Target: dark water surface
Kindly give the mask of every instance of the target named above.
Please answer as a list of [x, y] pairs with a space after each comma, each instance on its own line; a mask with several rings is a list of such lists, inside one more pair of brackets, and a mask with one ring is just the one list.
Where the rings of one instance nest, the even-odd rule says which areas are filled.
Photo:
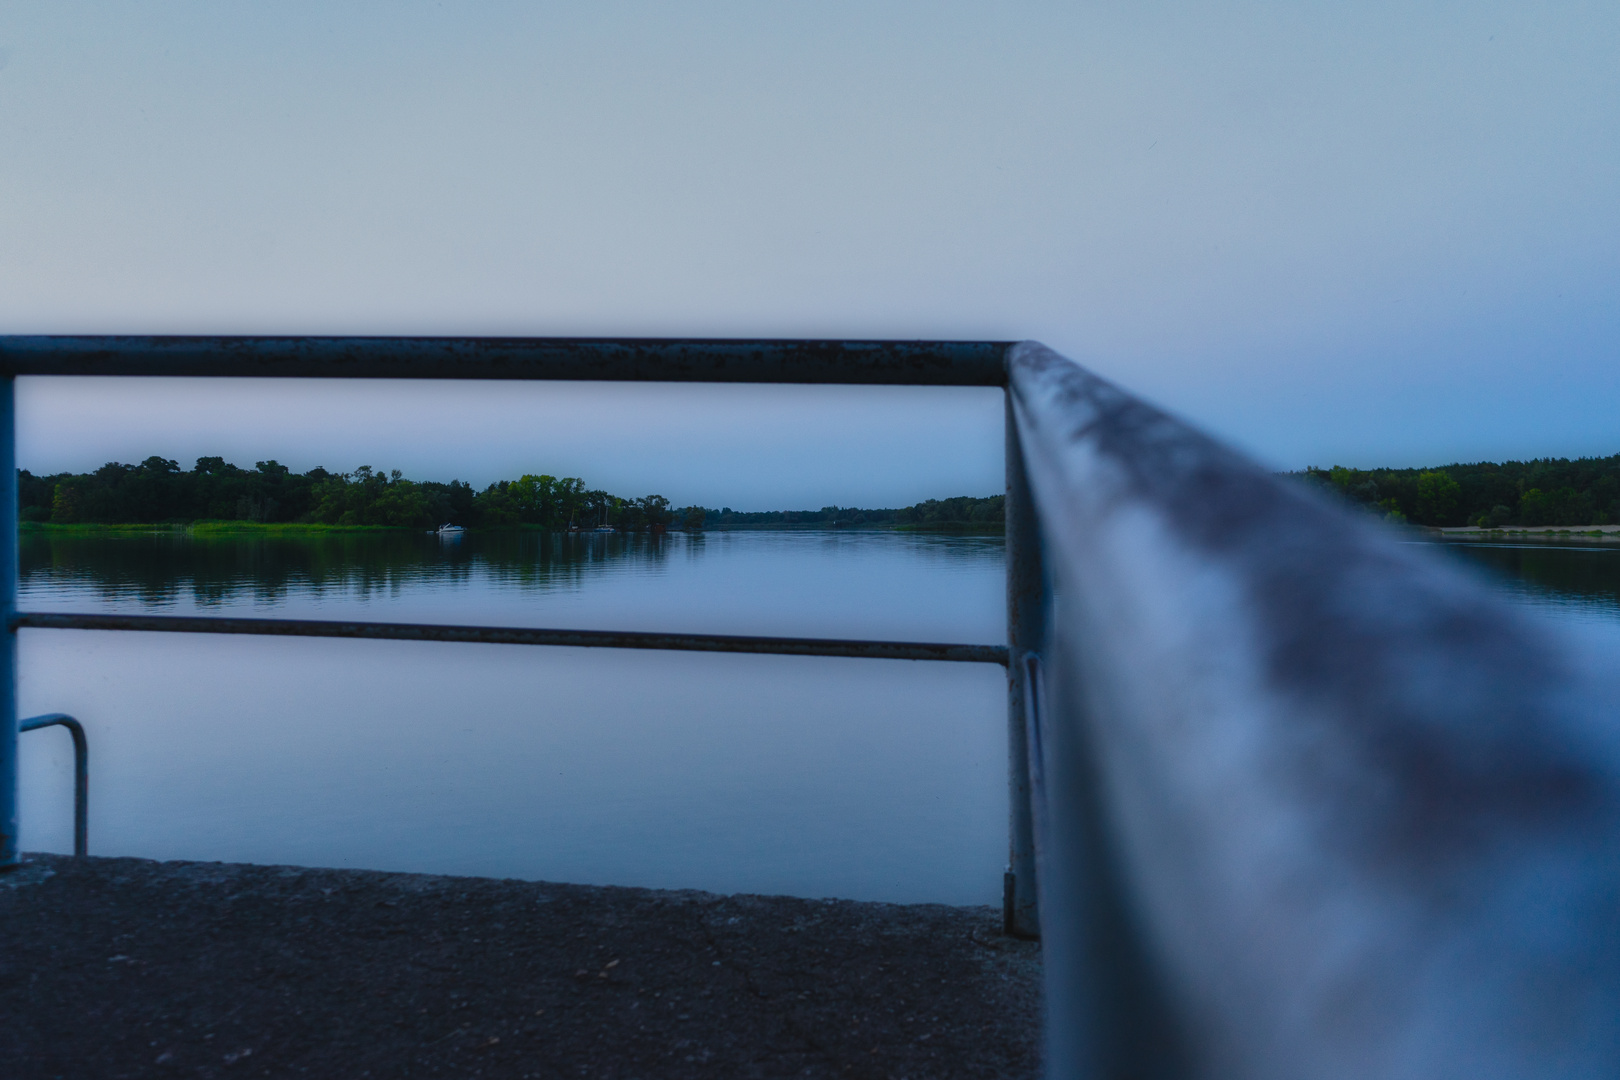
[[1562, 619], [1594, 619], [1606, 621], [1620, 619], [1620, 543], [1565, 541], [1541, 542], [1455, 541], [1443, 545], [1445, 552], [1487, 573], [1508, 596], [1540, 613]]
[[[92, 745], [92, 852], [167, 858], [224, 859], [904, 901], [996, 903], [1005, 856], [1005, 685], [1000, 668], [982, 665], [411, 643], [24, 630], [21, 637], [24, 712], [69, 711], [85, 721]], [[875, 638], [993, 643], [1004, 639], [1003, 550], [1000, 538], [827, 531], [625, 536], [339, 534], [325, 537], [25, 536], [22, 548], [22, 605], [26, 610], [135, 611]], [[1442, 553], [1486, 573], [1514, 600], [1555, 621], [1620, 624], [1620, 545], [1447, 543]], [[23, 736], [23, 847], [64, 851], [70, 846], [70, 758], [66, 736], [50, 732]]]

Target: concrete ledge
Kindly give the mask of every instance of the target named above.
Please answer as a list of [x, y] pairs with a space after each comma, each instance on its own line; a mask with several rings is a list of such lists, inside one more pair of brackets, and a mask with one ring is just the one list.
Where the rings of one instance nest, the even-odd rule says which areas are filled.
[[39, 855], [0, 880], [0, 1070], [7, 1078], [212, 1076], [749, 1077], [1024, 1077], [1038, 1074], [1040, 992], [1038, 947], [1000, 936], [998, 910], [706, 894], [354, 871]]

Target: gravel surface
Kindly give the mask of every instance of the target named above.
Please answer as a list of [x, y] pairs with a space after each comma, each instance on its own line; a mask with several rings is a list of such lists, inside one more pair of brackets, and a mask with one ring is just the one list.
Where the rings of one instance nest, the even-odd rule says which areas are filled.
[[1002, 937], [996, 909], [739, 896], [356, 871], [40, 855], [0, 879], [0, 1071], [6, 1079], [222, 1076], [463, 1077], [1032, 1077], [1038, 1073], [1039, 947]]

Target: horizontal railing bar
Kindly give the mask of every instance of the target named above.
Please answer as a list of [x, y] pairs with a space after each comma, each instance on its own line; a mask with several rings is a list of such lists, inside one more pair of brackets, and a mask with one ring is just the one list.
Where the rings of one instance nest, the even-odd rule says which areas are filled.
[[26, 612], [12, 616], [13, 628], [200, 633], [353, 638], [741, 653], [1007, 664], [1007, 650], [1004, 646], [942, 643], [643, 632], [252, 618]]
[[944, 341], [741, 339], [652, 339], [467, 337], [77, 336], [0, 336], [0, 375], [466, 379], [1005, 386], [1005, 358], [1010, 342]]

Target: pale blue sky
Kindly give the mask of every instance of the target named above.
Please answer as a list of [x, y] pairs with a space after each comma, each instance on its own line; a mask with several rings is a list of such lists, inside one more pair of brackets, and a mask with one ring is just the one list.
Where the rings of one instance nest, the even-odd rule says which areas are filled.
[[[0, 4], [0, 332], [490, 333], [1038, 338], [1281, 467], [1616, 453], [1620, 437], [1620, 5], [855, 3]], [[580, 473], [598, 487], [734, 506], [888, 503], [999, 487], [999, 405], [992, 392], [731, 388], [483, 386], [48, 383], [25, 381], [22, 464], [53, 471], [155, 453], [347, 468], [363, 462], [479, 482], [534, 469]]]

